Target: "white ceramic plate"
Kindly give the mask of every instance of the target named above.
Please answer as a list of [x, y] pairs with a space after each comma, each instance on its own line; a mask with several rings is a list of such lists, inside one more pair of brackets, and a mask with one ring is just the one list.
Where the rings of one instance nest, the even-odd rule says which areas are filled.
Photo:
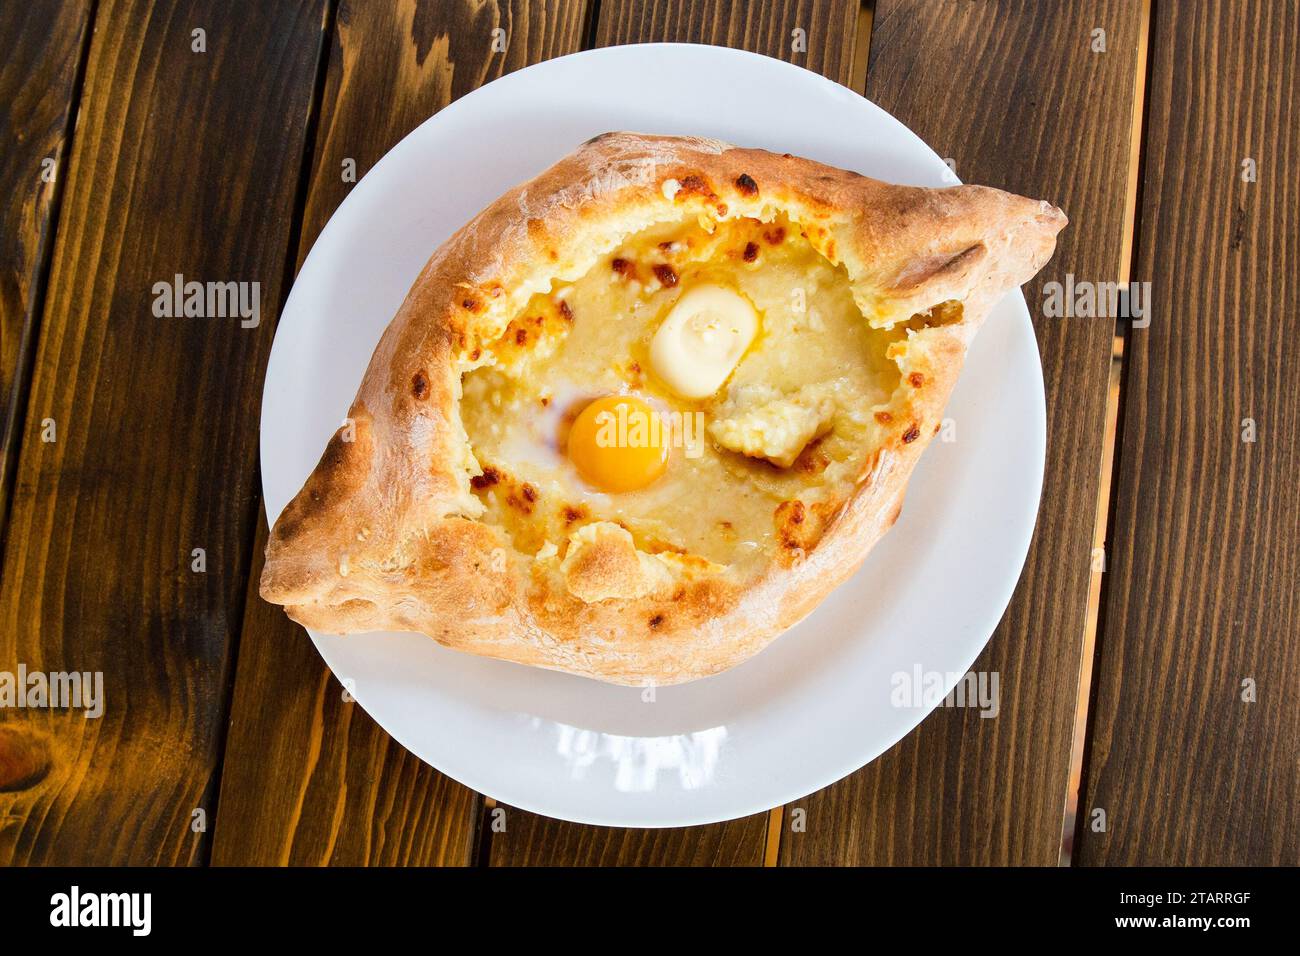
[[[583, 823], [650, 827], [708, 823], [762, 811], [820, 789], [866, 764], [906, 735], [931, 708], [892, 705], [893, 674], [945, 672], [944, 693], [975, 659], [1005, 609], [1025, 559], [1036, 515], [1044, 463], [1045, 405], [1037, 347], [1022, 296], [1016, 292], [1000, 303], [977, 338], [948, 410], [957, 440], [932, 442], [912, 480], [902, 517], [854, 578], [831, 595], [815, 613], [753, 660], [720, 676], [658, 691], [652, 703], [640, 691], [453, 652], [417, 634], [311, 635], [329, 665], [370, 715], [404, 746], [447, 775], [508, 805]], [[374, 346], [432, 250], [484, 205], [598, 133], [614, 130], [701, 135], [804, 156], [894, 182], [938, 186], [956, 182], [942, 161], [904, 126], [870, 102], [821, 76], [767, 57], [721, 48], [674, 44], [611, 47], [552, 60], [498, 79], [452, 104], [408, 135], [360, 181], [326, 226], [301, 270], [281, 317], [268, 369], [262, 416], [261, 451], [266, 511], [275, 517], [298, 490], [349, 407]]]

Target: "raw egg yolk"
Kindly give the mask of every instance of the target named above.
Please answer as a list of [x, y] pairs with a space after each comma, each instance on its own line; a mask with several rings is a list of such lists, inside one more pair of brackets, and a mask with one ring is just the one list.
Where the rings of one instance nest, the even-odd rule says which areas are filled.
[[666, 469], [669, 450], [660, 417], [649, 404], [633, 396], [607, 396], [593, 401], [582, 410], [574, 421], [568, 435], [567, 450], [568, 456], [586, 481], [603, 491], [617, 493], [637, 490], [652, 484]]

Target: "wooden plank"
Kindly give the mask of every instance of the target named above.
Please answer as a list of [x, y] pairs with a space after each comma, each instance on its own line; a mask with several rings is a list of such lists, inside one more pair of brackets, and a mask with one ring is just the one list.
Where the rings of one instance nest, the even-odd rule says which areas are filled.
[[86, 37], [90, 14], [90, 0], [47, 0], [29, 3], [10, 3], [0, 6], [0, 46], [6, 53], [0, 64], [0, 140], [6, 147], [0, 154], [0, 181], [11, 185], [0, 198], [0, 404], [0, 502], [7, 502], [16, 458], [16, 434], [26, 403], [29, 371], [49, 260], [67, 143], [81, 69], [87, 50]]
[[[1072, 218], [1052, 261], [1025, 290], [1038, 337], [1044, 370], [1049, 433], [1045, 481], [1036, 533], [1021, 581], [1002, 622], [973, 669], [1000, 675], [1000, 712], [985, 719], [973, 708], [939, 708], [889, 753], [849, 778], [787, 808], [805, 810], [803, 832], [784, 827], [780, 857], [784, 864], [1057, 864], [1066, 794], [1077, 681], [1087, 602], [1113, 328], [1111, 320], [1042, 318], [1042, 284], [1072, 273], [1081, 279], [1115, 281], [1120, 272], [1141, 6], [1124, 2], [1032, 4], [882, 0], [876, 4], [867, 93], [945, 156], [954, 158], [963, 181], [993, 185], [1059, 204]], [[1091, 30], [1106, 32], [1106, 53], [1091, 52]]]
[[[1151, 282], [1152, 324], [1129, 332], [1112, 556], [1099, 647], [1093, 722], [1078, 836], [1081, 863], [1116, 865], [1295, 865], [1300, 862], [1300, 647], [1300, 376], [1300, 342], [1293, 333], [1300, 241], [1294, 171], [1299, 163], [1300, 4], [1234, 1], [1215, 4], [1159, 3], [1153, 31], [1148, 130], [1136, 278]], [[1105, 832], [1092, 829], [1095, 809], [1106, 811]], [[1247, 159], [1253, 160], [1257, 182], [1243, 181]], [[1245, 681], [1253, 681], [1257, 700], [1247, 703]]]
[[[256, 595], [267, 529], [262, 521], [242, 634], [213, 861], [219, 864], [468, 864], [476, 847], [480, 797], [428, 767], [396, 743], [353, 702], [349, 702], [300, 627]], [[345, 0], [338, 10], [299, 253], [299, 262], [352, 185], [341, 176], [345, 159], [355, 160], [358, 179], [401, 138], [430, 115], [481, 84], [522, 66], [579, 49], [585, 12], [584, 2], [483, 4], [462, 2], [429, 6], [406, 3], [395, 6]], [[492, 52], [492, 30], [506, 30], [506, 52]]]
[[[669, 41], [708, 43], [746, 49], [787, 60], [820, 72], [840, 82], [848, 82], [852, 72], [859, 3], [854, 0], [791, 0], [761, 4], [727, 0], [688, 2], [681, 0], [651, 3], [602, 1], [596, 34], [598, 45]], [[512, 808], [502, 808], [506, 815], [506, 830], [490, 834], [491, 865], [524, 865], [550, 863], [573, 865], [762, 865], [766, 840], [767, 814], [759, 814], [715, 826], [649, 831], [584, 826], [534, 815]], [[792, 50], [792, 32], [803, 30], [807, 49]]]
[[[284, 265], [325, 14], [324, 0], [252, 4], [236, 18], [217, 0], [154, 5], [146, 0], [99, 3], [31, 390], [0, 588], [0, 670], [102, 672], [103, 716], [88, 720], [81, 709], [7, 709], [1, 712], [0, 768], [25, 755], [31, 771], [0, 795], [0, 863], [169, 864], [199, 861], [206, 855], [206, 832], [194, 829], [211, 810], [227, 699], [231, 624], [242, 612], [255, 514], [256, 402]], [[240, 317], [158, 317], [154, 285], [178, 274], [198, 282], [259, 282], [263, 322], [246, 328]], [[205, 551], [206, 572], [192, 571], [195, 548]], [[204, 52], [196, 52], [194, 30], [204, 30]]]
[[859, 2], [855, 0], [774, 0], [758, 4], [742, 0], [601, 0], [596, 38], [598, 46], [651, 42], [680, 42], [705, 43], [743, 49], [781, 59], [814, 71], [846, 85], [851, 82]]
[[767, 815], [757, 815], [716, 825], [667, 829], [632, 829], [588, 826], [566, 823], [511, 808], [501, 808], [505, 813], [493, 822], [505, 829], [491, 834], [491, 865], [524, 866], [761, 866], [763, 861], [763, 831]]

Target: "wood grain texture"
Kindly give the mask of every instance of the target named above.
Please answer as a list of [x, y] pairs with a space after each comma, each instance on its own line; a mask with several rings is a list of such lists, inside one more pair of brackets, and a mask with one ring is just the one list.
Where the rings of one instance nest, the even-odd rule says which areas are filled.
[[[302, 629], [256, 594], [267, 530], [261, 521], [243, 629], [213, 856], [216, 864], [469, 864], [477, 844], [479, 796], [433, 770], [396, 743], [353, 702], [349, 702]], [[559, 3], [403, 3], [395, 5], [345, 0], [338, 9], [323, 96], [311, 184], [304, 212], [299, 263], [353, 184], [342, 179], [343, 160], [355, 159], [358, 179], [410, 130], [458, 97], [509, 71], [579, 49], [585, 8], [581, 0]], [[506, 30], [506, 52], [492, 52], [492, 30]]]
[[[982, 718], [975, 708], [938, 708], [918, 729], [864, 770], [787, 808], [806, 810], [806, 831], [782, 833], [782, 864], [1057, 864], [1066, 796], [1075, 701], [1088, 590], [1113, 322], [1105, 319], [1042, 319], [1042, 285], [1072, 272], [1081, 279], [1115, 281], [1120, 270], [1140, 5], [1124, 2], [1025, 3], [880, 0], [875, 9], [867, 94], [924, 138], [941, 156], [952, 157], [963, 181], [992, 185], [1058, 204], [1072, 217], [1052, 260], [1025, 290], [1043, 362], [1048, 416], [1045, 483], [1034, 541], [1011, 606], [972, 670], [999, 674], [1000, 710], [995, 718]], [[1090, 31], [1099, 26], [1107, 32], [1107, 53], [1090, 52]]]
[[[1300, 595], [1300, 344], [1294, 332], [1294, 306], [1300, 291], [1300, 196], [1294, 172], [1300, 163], [1300, 87], [1300, 4], [1233, 1], [1214, 4], [1159, 3], [1153, 32], [1148, 129], [1136, 279], [1152, 282], [1151, 327], [1130, 330], [1111, 564], [1102, 625], [1077, 857], [1084, 864], [1165, 865], [1295, 865], [1300, 862]], [[1093, 832], [1091, 810], [1105, 809], [1107, 832]], [[1257, 182], [1244, 182], [1242, 162], [1249, 157], [1257, 166]], [[1256, 421], [1255, 442], [1243, 441], [1245, 418]], [[1243, 701], [1243, 680], [1255, 682], [1256, 702]]]
[[[821, 0], [753, 4], [720, 0], [698, 3], [676, 1], [648, 3], [602, 0], [596, 32], [598, 45], [664, 41], [696, 42], [742, 48], [791, 61], [846, 83], [851, 74], [859, 3]], [[721, 825], [667, 830], [637, 830], [585, 826], [534, 815], [512, 808], [502, 808], [507, 816], [505, 832], [490, 833], [490, 865], [762, 865], [766, 840], [767, 814], [759, 814]], [[791, 48], [791, 32], [797, 28], [806, 31], [807, 52], [794, 53]]]
[[860, 4], [857, 0], [778, 0], [756, 4], [747, 0], [601, 0], [596, 38], [598, 46], [651, 42], [680, 42], [705, 43], [743, 49], [775, 57], [820, 73], [842, 84], [851, 82], [857, 21]]
[[79, 74], [85, 55], [91, 0], [38, 0], [28, 3], [5, 3], [0, 8], [0, 88], [0, 181], [9, 186], [0, 198], [0, 502], [8, 502], [16, 449], [16, 433], [26, 404], [29, 367], [51, 248], [57, 203]]
[[[204, 858], [206, 834], [192, 829], [193, 810], [211, 810], [227, 697], [231, 639], [242, 610], [255, 512], [256, 404], [272, 331], [268, 313], [278, 301], [323, 24], [324, 2], [249, 4], [237, 19], [215, 0], [163, 4], [125, 0], [98, 5], [41, 331], [0, 587], [0, 670], [103, 672], [104, 716], [87, 720], [81, 710], [5, 710], [0, 755], [43, 753], [44, 770], [0, 795], [0, 863], [152, 864], [193, 862]], [[194, 281], [260, 281], [265, 322], [248, 329], [235, 318], [159, 318], [152, 286], [179, 273]], [[206, 550], [206, 573], [190, 570], [194, 548]], [[192, 52], [193, 29], [206, 29], [206, 53]], [[56, 441], [41, 441], [44, 419], [54, 422]]]
[[491, 834], [491, 865], [540, 866], [762, 866], [766, 813], [715, 825], [653, 830], [586, 826], [567, 823], [505, 807], [499, 821], [506, 829]]

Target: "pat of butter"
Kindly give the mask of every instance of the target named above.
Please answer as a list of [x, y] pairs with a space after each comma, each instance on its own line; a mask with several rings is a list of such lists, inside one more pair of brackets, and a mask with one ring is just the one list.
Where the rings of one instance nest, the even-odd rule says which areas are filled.
[[718, 285], [698, 285], [683, 293], [659, 327], [651, 343], [650, 358], [655, 374], [678, 395], [688, 399], [701, 399], [714, 394], [728, 378], [757, 333], [758, 317], [753, 306], [739, 293]]

